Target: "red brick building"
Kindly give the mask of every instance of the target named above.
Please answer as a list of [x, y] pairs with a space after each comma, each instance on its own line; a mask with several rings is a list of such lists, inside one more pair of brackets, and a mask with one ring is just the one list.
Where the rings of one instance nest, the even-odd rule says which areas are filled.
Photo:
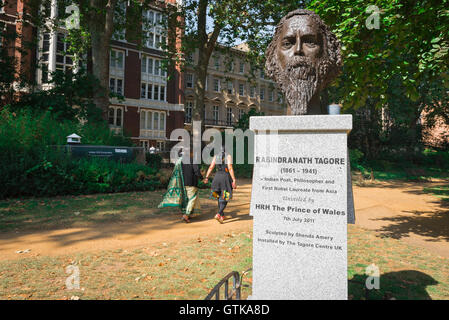
[[[167, 41], [167, 35], [163, 27], [164, 14], [162, 8], [166, 5], [176, 5], [176, 0], [156, 1], [142, 9], [142, 20], [135, 23], [141, 25], [152, 25], [152, 27], [142, 27], [147, 36], [142, 46], [132, 42], [126, 30], [121, 30], [113, 35], [110, 48], [109, 79], [110, 90], [125, 96], [123, 101], [113, 98], [110, 105], [108, 121], [112, 130], [123, 131], [131, 136], [135, 143], [148, 149], [152, 146], [163, 150], [172, 130], [184, 127], [183, 78], [180, 68], [176, 66], [169, 69], [170, 77], [169, 81], [167, 71], [162, 69], [163, 52], [160, 44]], [[66, 54], [67, 44], [63, 41], [67, 31], [62, 27], [51, 32], [40, 30], [29, 24], [25, 26], [22, 21], [26, 0], [2, 0], [6, 3], [0, 12], [0, 21], [4, 22], [9, 32], [16, 35], [15, 43], [11, 48], [11, 54], [15, 55], [17, 63], [17, 72], [35, 78], [38, 87], [32, 89], [44, 90], [50, 86], [47, 82], [51, 72], [58, 70], [69, 70], [76, 69], [72, 56]], [[49, 9], [51, 18], [56, 18], [61, 10], [57, 8], [56, 0], [53, 0]], [[34, 36], [39, 40], [38, 46], [35, 50], [24, 47], [25, 40], [31, 42]], [[126, 13], [129, 3], [124, 0], [119, 0], [118, 4]], [[176, 39], [176, 46], [180, 49], [180, 39]]]
[[[15, 64], [15, 77], [25, 76], [26, 80], [32, 80], [34, 73], [29, 71], [35, 69], [36, 56], [34, 52], [30, 51], [29, 44], [36, 35], [36, 28], [25, 22], [28, 19], [27, 12], [29, 12], [29, 8], [27, 8], [26, 1], [20, 0], [0, 0], [0, 21], [2, 24], [3, 30], [3, 36], [0, 40], [0, 45], [8, 48], [9, 56], [14, 58]], [[23, 88], [20, 90], [28, 90]], [[15, 82], [14, 87], [17, 87]]]

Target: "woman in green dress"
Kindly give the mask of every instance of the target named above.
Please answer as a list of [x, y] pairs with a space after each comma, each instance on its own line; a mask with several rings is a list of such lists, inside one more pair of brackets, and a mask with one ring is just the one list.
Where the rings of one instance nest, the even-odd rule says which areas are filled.
[[168, 184], [167, 191], [164, 195], [162, 201], [157, 208], [170, 207], [180, 207], [183, 215], [182, 219], [188, 224], [190, 221], [189, 216], [196, 210], [200, 209], [198, 186], [198, 179], [202, 178], [197, 165], [189, 164], [183, 164], [182, 161], [182, 153], [178, 160], [176, 161], [172, 175]]

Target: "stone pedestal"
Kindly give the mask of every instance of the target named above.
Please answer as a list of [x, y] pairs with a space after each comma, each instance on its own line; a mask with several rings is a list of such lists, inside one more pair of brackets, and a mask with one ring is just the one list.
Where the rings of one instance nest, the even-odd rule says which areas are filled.
[[348, 189], [349, 164], [347, 144], [347, 136], [352, 127], [352, 115], [311, 115], [309, 116], [286, 116], [250, 117], [250, 127], [255, 133], [254, 169], [250, 213], [254, 217], [253, 236], [253, 288], [252, 299], [347, 299], [347, 245], [348, 195], [352, 196], [352, 190]]

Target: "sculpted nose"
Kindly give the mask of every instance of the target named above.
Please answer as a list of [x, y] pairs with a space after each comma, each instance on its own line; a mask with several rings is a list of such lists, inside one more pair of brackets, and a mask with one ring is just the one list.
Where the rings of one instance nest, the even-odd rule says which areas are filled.
[[294, 49], [294, 54], [299, 56], [303, 56], [304, 54], [302, 50], [302, 45], [300, 37], [297, 37]]

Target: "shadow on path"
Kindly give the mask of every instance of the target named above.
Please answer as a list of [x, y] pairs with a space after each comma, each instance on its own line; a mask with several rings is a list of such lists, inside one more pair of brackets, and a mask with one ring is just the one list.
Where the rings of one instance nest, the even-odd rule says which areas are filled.
[[377, 230], [382, 237], [388, 237], [396, 239], [400, 239], [404, 237], [408, 237], [411, 233], [422, 236], [432, 238], [425, 241], [435, 242], [440, 241], [445, 241], [449, 242], [449, 210], [439, 210], [437, 211], [403, 211], [411, 215], [406, 215], [387, 217], [376, 219], [378, 221], [386, 221], [391, 223], [386, 226], [384, 226]]

